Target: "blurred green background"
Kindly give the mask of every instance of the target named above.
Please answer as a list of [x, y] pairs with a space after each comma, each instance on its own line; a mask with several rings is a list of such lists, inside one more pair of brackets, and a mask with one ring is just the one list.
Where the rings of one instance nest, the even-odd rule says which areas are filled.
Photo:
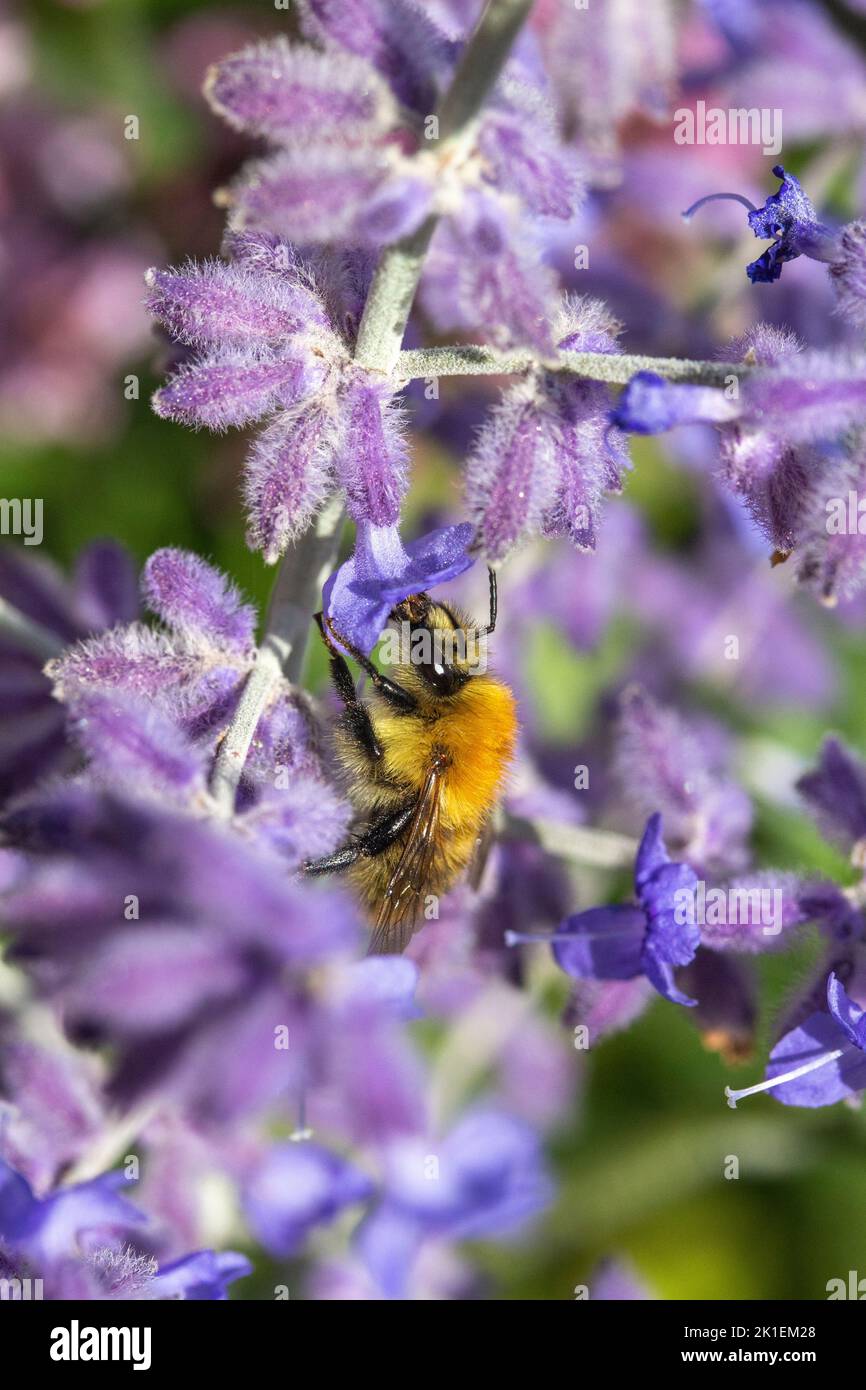
[[[736, 1074], [702, 1048], [685, 1012], [659, 1002], [625, 1034], [605, 1042], [591, 1055], [572, 1116], [553, 1140], [562, 1193], [530, 1245], [481, 1247], [476, 1251], [498, 1297], [564, 1299], [604, 1255], [625, 1255], [655, 1295], [665, 1299], [823, 1298], [827, 1280], [866, 1267], [866, 1116], [842, 1105], [817, 1113], [787, 1109], [760, 1096], [733, 1113], [724, 1104], [722, 1088], [758, 1079], [772, 1021], [786, 997], [807, 977], [816, 946], [807, 943], [797, 952], [761, 962], [763, 1017], [754, 1060]], [[194, 0], [117, 0], [89, 5], [33, 0], [26, 7], [29, 74], [24, 94], [56, 115], [96, 112], [129, 171], [123, 192], [67, 222], [68, 238], [127, 237], [143, 244], [141, 273], [154, 258], [169, 262], [218, 250], [223, 216], [210, 202], [211, 191], [234, 170], [245, 147], [220, 128], [195, 93], [204, 64], [257, 33], [271, 33], [291, 22], [268, 4], [199, 4]], [[189, 546], [227, 570], [261, 607], [272, 575], [244, 543], [238, 480], [245, 440], [237, 434], [215, 439], [154, 418], [147, 403], [166, 361], [166, 346], [154, 335], [132, 359], [113, 364], [108, 380], [119, 410], [112, 427], [76, 442], [0, 437], [3, 495], [44, 498], [45, 552], [65, 567], [83, 543], [100, 535], [118, 536], [141, 561], [159, 545]], [[828, 637], [844, 675], [838, 704], [825, 715], [735, 708], [725, 716], [746, 735], [769, 733], [810, 758], [827, 726], [866, 748], [866, 643], [835, 630]], [[595, 695], [624, 662], [626, 638], [613, 636], [597, 654], [578, 656], [548, 632], [536, 671], [536, 694], [551, 734], [580, 738]], [[664, 545], [689, 533], [694, 498], [682, 475], [654, 446], [647, 447], [627, 489]], [[756, 844], [759, 863], [847, 872], [803, 816], [759, 806]], [[452, 503], [456, 462], [428, 447], [419, 458], [413, 506]], [[123, 121], [131, 113], [140, 119], [140, 139], [123, 140]], [[141, 381], [138, 400], [124, 400], [124, 381], [131, 372]], [[739, 1157], [739, 1180], [722, 1176], [728, 1154]], [[563, 1000], [550, 997], [552, 1015]]]

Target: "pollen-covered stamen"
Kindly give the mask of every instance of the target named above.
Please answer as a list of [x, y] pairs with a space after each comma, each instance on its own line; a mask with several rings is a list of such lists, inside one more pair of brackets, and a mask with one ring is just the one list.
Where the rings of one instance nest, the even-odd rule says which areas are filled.
[[689, 221], [694, 213], [707, 203], [722, 200], [728, 200], [738, 202], [752, 212], [757, 212], [757, 208], [750, 200], [743, 195], [731, 192], [718, 192], [701, 197], [681, 214], [684, 220]]
[[808, 1074], [837, 1060], [843, 1055], [844, 1049], [840, 1048], [824, 1054], [788, 1072], [740, 1090], [733, 1090], [729, 1087], [725, 1087], [725, 1094], [729, 1108], [736, 1109], [738, 1100], [762, 1091], [775, 1089], [779, 1086]]

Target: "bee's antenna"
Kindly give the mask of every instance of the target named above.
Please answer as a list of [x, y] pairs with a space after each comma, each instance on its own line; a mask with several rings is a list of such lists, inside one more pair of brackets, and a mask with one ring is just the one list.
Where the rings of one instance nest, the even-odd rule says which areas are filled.
[[489, 580], [489, 622], [485, 632], [489, 635], [494, 632], [496, 624], [497, 614], [497, 583], [496, 572], [492, 567], [488, 566]]

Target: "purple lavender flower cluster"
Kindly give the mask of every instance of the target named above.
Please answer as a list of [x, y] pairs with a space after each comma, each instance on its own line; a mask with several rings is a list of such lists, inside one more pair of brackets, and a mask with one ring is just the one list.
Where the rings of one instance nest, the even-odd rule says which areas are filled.
[[[557, 1200], [543, 1141], [568, 1111], [582, 1062], [561, 1021], [596, 1045], [658, 999], [687, 1009], [705, 1044], [732, 1064], [754, 1055], [760, 957], [813, 941], [817, 972], [779, 1022], [762, 1082], [727, 1092], [731, 1103], [763, 1089], [783, 1105], [816, 1107], [854, 1098], [866, 1088], [866, 763], [834, 736], [796, 781], [801, 802], [850, 857], [849, 882], [755, 863], [754, 809], [776, 772], [756, 755], [748, 776], [729, 731], [694, 698], [697, 683], [740, 707], [794, 702], [820, 711], [834, 694], [834, 665], [800, 587], [839, 607], [837, 632], [862, 621], [866, 529], [828, 527], [833, 502], [865, 487], [866, 356], [849, 335], [866, 323], [866, 223], [818, 215], [801, 180], [777, 165], [780, 190], [748, 208], [748, 229], [772, 245], [747, 267], [748, 291], [782, 294], [801, 271], [826, 279], [839, 340], [811, 345], [756, 311], [732, 315], [732, 346], [702, 345], [699, 311], [681, 300], [665, 329], [690, 357], [634, 356], [623, 349], [621, 283], [652, 320], [654, 280], [680, 271], [645, 262], [640, 185], [674, 205], [654, 175], [652, 134], [695, 35], [664, 6], [621, 5], [631, 25], [548, 1], [302, 0], [300, 37], [276, 36], [227, 57], [208, 72], [204, 95], [221, 119], [267, 146], [218, 197], [229, 218], [220, 257], [146, 273], [146, 306], [177, 347], [176, 367], [152, 402], [163, 420], [213, 431], [254, 426], [243, 477], [249, 547], [280, 568], [264, 624], [231, 580], [198, 555], [164, 546], [136, 570], [118, 545], [91, 545], [70, 577], [18, 553], [0, 556], [0, 914], [8, 944], [0, 981], [0, 1277], [40, 1282], [46, 1298], [222, 1299], [264, 1251], [278, 1264], [304, 1257], [304, 1294], [325, 1299], [471, 1298], [485, 1287], [461, 1242], [519, 1237]], [[521, 751], [480, 872], [444, 899], [404, 956], [363, 956], [366, 928], [351, 894], [302, 873], [356, 830], [318, 704], [299, 682], [313, 610], [321, 606], [351, 655], [370, 656], [396, 603], [451, 579], [471, 595], [482, 560], [497, 567], [518, 552], [504, 571], [498, 662], [522, 705]], [[627, 623], [629, 655], [557, 743], [545, 728], [526, 658], [542, 619], [577, 661]], [[697, 499], [686, 564], [620, 495], [633, 462], [630, 438], [676, 431]], [[702, 20], [719, 58], [706, 80], [731, 93], [768, 59], [762, 6], [708, 6]], [[465, 446], [461, 501], [429, 532], [406, 539], [416, 452], [449, 438]], [[583, 285], [562, 247], [614, 227], [635, 253], [609, 296], [602, 262]], [[787, 31], [789, 68], [831, 27], [804, 1]], [[479, 398], [419, 395], [416, 383], [461, 376], [510, 379]], [[599, 1283], [598, 1297], [643, 1297], [625, 1276]], [[352, 553], [338, 566], [343, 507], [356, 528]], [[678, 226], [678, 255], [714, 255]], [[628, 121], [645, 122], [645, 144], [628, 145]], [[633, 875], [617, 899], [616, 870]]]

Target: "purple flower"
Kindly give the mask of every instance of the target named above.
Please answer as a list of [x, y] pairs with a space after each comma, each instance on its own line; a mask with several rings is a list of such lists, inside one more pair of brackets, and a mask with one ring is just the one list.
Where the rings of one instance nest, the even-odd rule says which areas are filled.
[[549, 104], [542, 93], [522, 83], [507, 78], [499, 84], [496, 95], [485, 112], [478, 139], [479, 152], [488, 169], [487, 178], [492, 185], [517, 196], [528, 210], [538, 216], [570, 221], [581, 198], [581, 173], [575, 153], [560, 141]]
[[434, 187], [431, 169], [406, 157], [399, 136], [397, 103], [387, 84], [366, 57], [337, 51], [331, 44], [323, 53], [305, 45], [292, 46], [282, 37], [247, 48], [210, 68], [204, 91], [214, 110], [236, 128], [264, 138], [277, 148], [274, 153], [247, 165], [222, 200], [231, 207], [231, 224], [235, 231], [251, 226], [277, 233], [301, 245], [342, 242], [349, 244], [378, 246], [414, 230], [429, 210]]
[[65, 1042], [57, 1022], [45, 1012], [39, 1019], [39, 1042], [26, 1035], [14, 1015], [0, 1016], [0, 1049], [3, 1063], [0, 1072], [0, 1156], [27, 1179], [36, 1190], [43, 1191], [52, 1186], [100, 1134], [106, 1113], [100, 1090], [103, 1069], [97, 1059], [83, 1054]]
[[248, 517], [247, 540], [251, 548], [261, 551], [266, 562], [272, 565], [309, 525], [335, 489], [336, 435], [333, 419], [325, 403], [314, 403], [299, 411], [282, 412], [256, 436], [247, 455], [243, 488]]
[[700, 946], [693, 961], [682, 969], [681, 984], [699, 1000], [691, 1017], [700, 1034], [703, 1044], [708, 1050], [719, 1053], [728, 1066], [744, 1062], [752, 1056], [758, 1014], [757, 979], [747, 963], [728, 952], [713, 950]]
[[341, 485], [346, 491], [348, 508], [354, 519], [384, 526], [397, 521], [406, 484], [406, 444], [392, 389], [351, 364], [350, 346], [357, 319], [357, 265], [321, 254], [304, 265], [288, 242], [262, 232], [230, 235], [225, 245], [233, 260], [186, 265], [178, 271], [149, 272], [149, 308], [178, 340], [196, 352], [153, 397], [157, 413], [182, 422], [217, 429], [267, 419], [248, 454], [244, 486], [249, 518], [248, 538], [272, 563], [307, 526], [328, 497]]
[[[777, 550], [783, 554], [794, 548], [802, 528], [813, 478], [826, 467], [818, 452], [807, 444], [792, 445], [782, 430], [762, 428], [759, 418], [756, 422], [743, 424], [735, 421], [720, 430], [720, 454], [726, 482], [745, 502], [754, 520]], [[801, 346], [794, 334], [758, 323], [731, 344], [730, 357], [762, 367], [775, 368], [801, 352]]]
[[160, 1269], [155, 1259], [138, 1253], [128, 1242], [148, 1219], [118, 1193], [126, 1180], [121, 1172], [108, 1172], [92, 1181], [56, 1190], [43, 1199], [37, 1198], [24, 1178], [0, 1158], [0, 1273], [5, 1278], [42, 1280], [44, 1296], [50, 1299], [154, 1299], [173, 1298], [226, 1299], [226, 1284], [251, 1272], [251, 1266], [243, 1256], [230, 1252], [199, 1251]]
[[208, 641], [244, 654], [248, 652], [254, 642], [255, 614], [251, 607], [243, 603], [235, 586], [215, 569], [189, 552], [166, 548], [151, 555], [143, 574], [143, 595], [151, 610], [159, 613], [164, 623], [189, 642]]
[[452, 1132], [439, 1144], [426, 1137], [409, 1139], [393, 1144], [387, 1152], [382, 1202], [360, 1227], [357, 1240], [359, 1254], [386, 1298], [406, 1298], [413, 1264], [427, 1240], [458, 1240], [507, 1236], [518, 1230], [547, 1205], [552, 1195], [535, 1132], [508, 1114], [481, 1110], [465, 1115]]
[[[487, 557], [494, 561], [501, 560], [520, 542], [542, 530], [545, 517], [554, 507], [559, 479], [553, 438], [556, 421], [545, 410], [534, 381], [526, 380], [507, 390], [484, 424], [467, 465], [466, 482], [467, 505]], [[587, 508], [584, 530], [589, 530], [589, 512]]]
[[617, 10], [599, 7], [596, 13], [561, 5], [536, 7], [535, 22], [562, 127], [578, 130], [590, 156], [594, 184], [610, 185], [618, 181], [620, 146], [619, 134], [632, 114], [643, 114], [653, 120], [662, 120], [669, 110], [670, 92], [677, 81], [676, 33], [672, 8], [667, 2], [648, 6], [637, 0], [625, 0]]
[[294, 1256], [299, 1250], [313, 1227], [334, 1220], [344, 1208], [365, 1201], [372, 1195], [373, 1185], [370, 1179], [338, 1155], [312, 1142], [299, 1142], [273, 1146], [245, 1183], [243, 1202], [245, 1211], [254, 1235], [270, 1253], [279, 1258]]
[[812, 590], [821, 603], [830, 608], [860, 592], [866, 582], [866, 530], [861, 530], [862, 520], [858, 505], [866, 484], [866, 450], [860, 443], [850, 457], [828, 457], [810, 480], [801, 503], [797, 555], [797, 578], [799, 583]]
[[276, 240], [249, 242], [237, 238], [227, 243], [235, 252], [235, 261], [226, 262], [216, 258], [199, 264], [190, 260], [178, 270], [149, 270], [145, 277], [148, 309], [177, 341], [193, 348], [243, 347], [278, 348], [288, 339], [303, 341], [303, 336], [329, 335], [328, 321], [319, 296], [292, 249]]
[[[68, 707], [72, 733], [86, 755], [92, 780], [135, 798], [166, 798], [197, 815], [209, 806], [207, 785], [212, 759], [255, 660], [255, 613], [223, 575], [190, 553], [168, 548], [156, 552], [145, 565], [142, 586], [145, 599], [167, 626], [157, 631], [138, 623], [115, 627], [107, 634], [78, 643], [48, 665], [57, 698]], [[244, 817], [244, 831], [292, 865], [331, 849], [346, 829], [348, 807], [323, 778], [312, 715], [304, 696], [278, 680], [263, 710], [236, 799], [236, 812]]]
[[858, 1096], [866, 1087], [866, 1012], [855, 1003], [835, 974], [831, 972], [826, 981], [826, 1010], [813, 1013], [799, 1026], [785, 1034], [771, 1051], [765, 1082], [740, 1090], [725, 1089], [729, 1105], [734, 1109], [741, 1098], [767, 1089], [784, 1104], [814, 1108]]
[[180, 1258], [159, 1268], [150, 1287], [149, 1293], [158, 1299], [202, 1300], [223, 1301], [228, 1300], [227, 1285], [252, 1273], [252, 1266], [245, 1256], [235, 1252], [219, 1252], [203, 1250]]
[[337, 633], [366, 655], [370, 654], [386, 624], [391, 609], [410, 594], [423, 592], [466, 571], [474, 562], [466, 550], [472, 538], [472, 526], [464, 524], [439, 528], [404, 547], [396, 526], [359, 525], [354, 554], [328, 580], [323, 591], [323, 609]]
[[799, 778], [796, 788], [804, 798], [810, 810], [827, 836], [853, 853], [866, 844], [866, 766], [837, 737], [827, 736], [822, 744], [817, 767]]
[[204, 85], [205, 94], [212, 108], [232, 125], [272, 140], [282, 138], [361, 141], [384, 134], [396, 122], [396, 107], [388, 85], [378, 77], [367, 62], [348, 55], [320, 52], [307, 45], [291, 45], [281, 36], [229, 56], [210, 69]]
[[466, 191], [456, 212], [442, 220], [436, 230], [424, 268], [420, 288], [420, 303], [440, 332], [483, 333], [494, 346], [528, 345], [545, 355], [552, 349], [550, 324], [556, 313], [556, 280], [510, 203], [488, 187]]
[[642, 371], [635, 374], [627, 384], [610, 416], [612, 423], [624, 431], [644, 435], [653, 435], [663, 433], [679, 425], [698, 423], [724, 423], [738, 417], [740, 411], [736, 402], [727, 399], [721, 390], [711, 387], [670, 382], [652, 372]]
[[42, 673], [46, 658], [70, 644], [135, 618], [138, 608], [135, 574], [131, 559], [120, 545], [100, 540], [82, 551], [68, 584], [48, 562], [6, 545], [0, 553], [0, 600], [4, 600], [44, 632], [38, 647], [13, 630], [0, 633], [0, 659], [3, 665], [3, 682], [0, 691], [0, 801], [30, 788], [41, 778], [70, 766], [70, 754], [64, 735], [64, 713], [51, 694], [51, 681]]
[[[118, 691], [84, 691], [69, 695], [70, 731], [88, 759], [87, 781], [139, 801], [153, 800], [198, 815], [213, 808], [207, 788], [210, 755], [207, 749], [194, 743], [178, 722], [143, 698]], [[290, 730], [290, 739], [274, 738], [281, 722], [279, 710], [264, 721], [261, 744], [247, 764], [236, 804], [235, 826], [265, 851], [277, 855], [283, 866], [295, 868], [311, 856], [328, 852], [346, 833], [349, 816], [349, 806], [324, 779], [316, 757], [297, 739], [310, 733], [305, 728]]]
[[[594, 549], [603, 492], [619, 492], [628, 457], [624, 439], [608, 424], [609, 394], [605, 385], [539, 369], [503, 393], [481, 430], [467, 465], [466, 496], [484, 552], [493, 562], [502, 559], [515, 545], [534, 534], [567, 537], [582, 550]], [[566, 300], [551, 329], [560, 350], [616, 353], [618, 326], [600, 301], [574, 298]]]
[[304, 32], [336, 55], [352, 53], [367, 60], [386, 80], [404, 105], [424, 116], [435, 108], [437, 92], [453, 70], [458, 48], [414, 0], [302, 0], [302, 21]]
[[432, 180], [390, 146], [340, 149], [326, 145], [314, 151], [296, 145], [245, 166], [244, 172], [224, 197], [231, 209], [231, 227], [236, 230], [264, 228], [299, 244], [332, 243], [375, 247], [401, 238], [416, 229], [430, 211], [433, 189]]
[[[145, 571], [142, 586], [166, 628], [157, 630], [135, 622], [116, 627], [103, 635], [74, 644], [47, 666], [58, 699], [67, 700], [86, 690], [118, 690], [153, 701], [154, 706], [178, 716], [189, 733], [212, 731], [230, 709], [254, 657], [251, 611], [239, 609], [234, 591], [228, 585], [222, 590], [223, 607], [216, 606], [223, 578], [215, 571], [184, 551], [166, 550], [156, 552]], [[169, 570], [176, 571], [174, 592], [167, 578]], [[246, 643], [237, 640], [245, 626], [250, 634]], [[176, 603], [179, 593], [184, 592], [183, 604]], [[154, 567], [153, 583], [150, 579], [150, 566]]]
[[829, 266], [829, 274], [836, 296], [839, 313], [860, 328], [866, 326], [866, 222], [858, 220], [844, 227], [839, 234], [834, 257]]
[[206, 790], [206, 757], [164, 714], [147, 702], [115, 691], [110, 693], [85, 692], [70, 700], [71, 720], [73, 733], [89, 760], [95, 780], [122, 788], [128, 780], [141, 793], [203, 804]]
[[716, 872], [740, 869], [746, 861], [746, 844], [752, 823], [752, 808], [747, 794], [727, 775], [719, 749], [714, 744], [718, 732], [711, 724], [700, 728], [689, 725], [677, 713], [656, 703], [640, 686], [629, 687], [622, 696], [615, 764], [623, 802], [645, 817], [655, 806], [664, 817], [668, 836], [691, 863]]
[[683, 424], [702, 423], [718, 425], [726, 481], [744, 498], [752, 515], [782, 555], [797, 547], [804, 553], [797, 578], [818, 590], [827, 603], [849, 595], [862, 585], [866, 571], [866, 554], [858, 527], [828, 524], [828, 513], [835, 497], [837, 512], [859, 484], [862, 464], [859, 454], [847, 460], [832, 443], [816, 447], [820, 441], [834, 441], [863, 419], [866, 408], [866, 360], [860, 355], [800, 351], [795, 338], [759, 324], [733, 347], [743, 354], [749, 371], [724, 390], [667, 381], [652, 373], [639, 373], [627, 384], [610, 418], [624, 430], [653, 435]]
[[410, 993], [417, 979], [417, 967], [401, 958], [381, 957], [378, 969], [366, 969], [367, 962], [357, 962], [347, 968], [331, 1000], [326, 1033], [322, 1041], [322, 1070], [328, 1081], [315, 1098], [312, 1111], [314, 1122], [340, 1133], [353, 1142], [379, 1150], [397, 1138], [420, 1133], [424, 1127], [427, 1078], [404, 1024], [420, 1012]]
[[[208, 786], [214, 755], [254, 661], [254, 611], [220, 573], [184, 550], [158, 549], [146, 564], [142, 588], [146, 599], [168, 627], [158, 632], [137, 623], [116, 627], [107, 634], [75, 645], [48, 666], [57, 698], [68, 710], [68, 730], [87, 760], [82, 780], [130, 801], [163, 803], [197, 818], [214, 809]], [[348, 830], [349, 806], [324, 777], [310, 703], [284, 681], [276, 681], [263, 711], [235, 798], [235, 827], [263, 853], [292, 868], [333, 848]]]
[[783, 111], [785, 142], [800, 147], [824, 140], [834, 141], [863, 130], [863, 113], [859, 98], [864, 86], [863, 56], [839, 26], [838, 17], [804, 0], [711, 0], [707, 7], [731, 48], [721, 75], [725, 80], [717, 104], [728, 109], [748, 107], [760, 92], [761, 106]]
[[774, 244], [746, 268], [751, 283], [771, 283], [781, 276], [783, 264], [802, 255], [825, 261], [834, 259], [835, 237], [829, 228], [818, 222], [814, 208], [795, 176], [786, 174], [782, 165], [773, 167], [773, 174], [782, 181], [777, 193], [769, 196], [762, 207], [757, 208], [741, 195], [725, 193], [712, 194], [698, 200], [682, 215], [688, 220], [703, 204], [720, 199], [730, 199], [744, 204], [748, 210], [748, 224], [758, 239], [772, 239]]
[[196, 1118], [219, 1122], [262, 1109], [281, 1096], [294, 1095], [314, 1071], [319, 1013], [305, 983], [307, 969], [351, 948], [355, 932], [354, 913], [340, 894], [289, 881], [281, 864], [235, 831], [147, 803], [80, 787], [67, 787], [20, 805], [3, 823], [7, 841], [33, 856], [3, 899], [4, 923], [13, 940], [11, 956], [27, 968], [41, 992], [62, 1003], [65, 1025], [75, 1038], [113, 1043], [110, 1093], [125, 1104], [155, 1091], [175, 1098]]
[[814, 887], [805, 885], [796, 875], [763, 869], [711, 887], [701, 884], [697, 904], [702, 927], [701, 936], [703, 944], [722, 951], [731, 950], [746, 953], [762, 953], [786, 948], [791, 942], [791, 936], [810, 918], [805, 903]]
[[702, 935], [695, 920], [694, 903], [699, 880], [688, 864], [671, 862], [662, 838], [661, 817], [657, 812], [648, 821], [638, 850], [635, 867], [635, 889], [637, 904], [592, 908], [568, 917], [552, 934], [509, 934], [508, 944], [550, 940], [557, 963], [571, 976], [601, 980], [630, 980], [644, 974], [656, 990], [672, 1002], [692, 1007], [697, 1003], [675, 987], [673, 967], [687, 965], [694, 957]]
[[[235, 126], [268, 139], [275, 151], [247, 165], [222, 199], [229, 207], [232, 229], [261, 228], [304, 246], [339, 244], [377, 248], [413, 232], [431, 212], [444, 218], [424, 280], [433, 285], [431, 302], [456, 326], [461, 315], [503, 343], [518, 341], [549, 347], [544, 331], [554, 280], [526, 239], [517, 212], [523, 209], [538, 218], [570, 219], [582, 190], [576, 155], [560, 140], [544, 94], [506, 74], [477, 124], [476, 143], [451, 160], [437, 147], [438, 135], [421, 128], [411, 112], [423, 91], [422, 116], [430, 116], [453, 69], [457, 48], [416, 5], [397, 0], [352, 5], [339, 15], [335, 5], [322, 0], [307, 7], [305, 29], [324, 44], [324, 53], [278, 41], [253, 46], [218, 63], [209, 74], [205, 92], [215, 109]], [[436, 293], [437, 276], [454, 282], [449, 294]]]
[[342, 416], [345, 444], [341, 472], [349, 512], [357, 520], [377, 529], [392, 526], [399, 520], [401, 499], [406, 490], [406, 445], [388, 387], [369, 383], [360, 372], [356, 379], [350, 375], [341, 397]]
[[744, 376], [739, 385], [740, 403], [738, 419], [751, 428], [763, 429], [792, 444], [835, 439], [845, 430], [861, 422], [866, 412], [866, 359], [861, 353], [806, 351], [782, 356], [774, 366]]

